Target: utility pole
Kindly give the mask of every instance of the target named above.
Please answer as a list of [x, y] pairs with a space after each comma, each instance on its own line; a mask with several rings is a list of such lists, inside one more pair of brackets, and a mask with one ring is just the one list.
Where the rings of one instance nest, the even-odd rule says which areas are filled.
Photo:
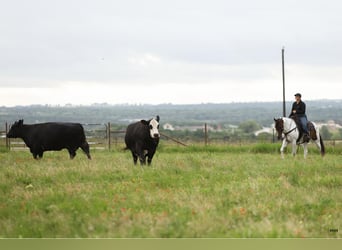
[[285, 94], [285, 75], [284, 54], [285, 47], [283, 47], [282, 50], [282, 73], [283, 89], [283, 117], [286, 117], [286, 109]]

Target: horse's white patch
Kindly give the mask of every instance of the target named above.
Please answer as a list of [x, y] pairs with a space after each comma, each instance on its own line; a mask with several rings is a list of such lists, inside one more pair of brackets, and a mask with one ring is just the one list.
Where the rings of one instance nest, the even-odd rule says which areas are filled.
[[158, 138], [160, 137], [159, 128], [159, 122], [155, 119], [154, 118], [150, 121], [149, 126], [150, 130], [150, 134], [151, 138]]

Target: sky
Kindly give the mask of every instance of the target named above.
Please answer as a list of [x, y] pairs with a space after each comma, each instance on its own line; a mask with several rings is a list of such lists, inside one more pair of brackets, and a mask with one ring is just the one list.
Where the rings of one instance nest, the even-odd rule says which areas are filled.
[[312, 0], [242, 0], [236, 1], [202, 0], [127, 0], [123, 1], [111, 0], [14, 0], [8, 1], [0, 0], [0, 106], [39, 104], [84, 104], [100, 103], [119, 104], [151, 104], [170, 103], [177, 104], [282, 101], [282, 83], [281, 50], [285, 46], [285, 65], [286, 99], [291, 102], [295, 93], [301, 92], [303, 100], [326, 99], [342, 99], [342, 2], [337, 0], [316, 1]]

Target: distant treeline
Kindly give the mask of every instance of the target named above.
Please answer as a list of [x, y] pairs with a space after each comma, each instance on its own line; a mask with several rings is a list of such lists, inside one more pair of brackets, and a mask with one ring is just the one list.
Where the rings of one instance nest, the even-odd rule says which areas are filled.
[[[197, 125], [205, 123], [212, 124], [227, 124], [238, 125], [242, 122], [252, 120], [263, 126], [268, 126], [273, 122], [273, 118], [282, 116], [282, 102], [255, 102], [252, 103], [203, 104], [191, 105], [174, 105], [170, 104], [152, 105], [110, 105], [106, 104], [85, 106], [59, 106], [39, 105], [8, 107], [0, 107], [0, 126], [6, 122], [12, 122], [19, 119], [24, 119], [26, 123], [31, 123], [53, 121], [69, 121], [85, 123], [105, 123], [109, 122], [119, 125], [125, 125], [134, 120], [151, 118], [158, 114], [161, 118], [161, 123], [170, 123], [174, 125]], [[333, 120], [337, 123], [342, 124], [342, 100], [318, 100], [314, 101], [306, 101], [307, 107], [307, 114], [309, 119], [318, 122]], [[289, 114], [292, 102], [286, 102], [287, 115]]]

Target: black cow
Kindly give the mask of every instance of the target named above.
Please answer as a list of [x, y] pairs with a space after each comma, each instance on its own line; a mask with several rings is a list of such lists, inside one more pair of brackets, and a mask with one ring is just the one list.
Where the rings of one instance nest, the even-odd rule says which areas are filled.
[[82, 125], [78, 123], [44, 123], [29, 125], [23, 124], [23, 120], [19, 120], [14, 123], [11, 127], [7, 135], [8, 138], [19, 138], [23, 139], [35, 159], [43, 157], [43, 151], [61, 150], [65, 148], [69, 151], [70, 157], [72, 160], [76, 155], [76, 150], [80, 147], [86, 154], [89, 160], [91, 157], [89, 151], [89, 146], [86, 139]]
[[147, 121], [146, 120], [142, 120], [138, 122], [128, 125], [125, 137], [126, 149], [129, 149], [132, 153], [134, 164], [137, 164], [137, 159], [139, 158], [141, 166], [146, 164], [146, 157], [148, 157], [148, 165], [150, 165], [153, 157], [155, 153], [159, 142], [160, 134], [158, 130], [159, 128], [159, 115], [157, 117]]

